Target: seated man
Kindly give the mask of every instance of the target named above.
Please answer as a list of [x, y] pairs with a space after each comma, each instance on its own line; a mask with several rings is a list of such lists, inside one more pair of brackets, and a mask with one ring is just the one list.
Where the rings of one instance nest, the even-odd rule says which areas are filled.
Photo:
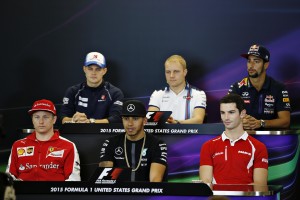
[[270, 58], [270, 53], [266, 48], [260, 45], [252, 45], [247, 53], [240, 55], [247, 59], [247, 66], [248, 76], [241, 80], [231, 85], [229, 92], [239, 94], [244, 100], [247, 113], [243, 120], [244, 129], [273, 128], [289, 128], [290, 124], [290, 113], [291, 109], [289, 95], [285, 85], [275, 80], [271, 77], [267, 76], [267, 70], [269, 66]]
[[124, 96], [122, 91], [107, 81], [104, 81], [103, 77], [107, 73], [107, 69], [105, 57], [101, 53], [97, 52], [91, 52], [87, 54], [83, 68], [86, 77], [86, 81], [83, 82], [70, 87], [66, 90], [65, 95], [63, 99], [63, 104], [61, 108], [61, 113], [62, 123], [121, 123], [121, 119], [120, 115], [122, 107], [122, 103]]
[[202, 124], [204, 120], [205, 116], [206, 102], [206, 95], [204, 91], [197, 88], [191, 85], [186, 81], [187, 69], [186, 62], [182, 56], [177, 55], [173, 55], [165, 61], [165, 74], [168, 85], [169, 86], [162, 90], [155, 90], [152, 94], [150, 98], [149, 104], [148, 111], [172, 111], [172, 116], [168, 119], [168, 123], [173, 124]]
[[147, 122], [146, 113], [146, 109], [143, 103], [137, 100], [129, 100], [124, 103], [122, 111], [122, 120], [125, 131], [125, 133], [114, 136], [104, 141], [100, 154], [100, 160], [99, 167], [113, 167], [130, 168], [132, 169], [131, 176], [131, 181], [142, 181], [159, 182], [164, 181], [167, 174], [167, 145], [162, 141], [153, 135], [144, 131], [144, 126]]
[[206, 183], [211, 184], [246, 184], [267, 185], [268, 169], [268, 154], [266, 146], [261, 142], [248, 134], [243, 128], [242, 120], [245, 116], [246, 112], [243, 99], [237, 94], [228, 94], [221, 99], [220, 104], [220, 108], [221, 118], [225, 127], [225, 131], [219, 136], [204, 143], [201, 149], [199, 175], [201, 180]]
[[33, 102], [32, 109], [27, 112], [31, 115], [34, 128], [34, 132], [29, 135], [25, 138], [17, 141], [13, 144], [6, 171], [8, 173], [12, 176], [14, 180], [29, 181], [81, 181], [80, 172], [80, 162], [77, 149], [74, 143], [60, 136], [59, 132], [53, 129], [53, 127], [57, 119], [55, 106], [51, 101], [44, 99]]

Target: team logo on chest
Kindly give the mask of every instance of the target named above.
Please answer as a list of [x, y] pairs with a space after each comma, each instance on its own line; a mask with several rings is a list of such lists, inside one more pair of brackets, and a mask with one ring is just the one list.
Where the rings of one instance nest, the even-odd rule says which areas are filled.
[[123, 151], [122, 147], [117, 147], [115, 150], [115, 154], [118, 155], [120, 155], [124, 152]]
[[54, 147], [50, 146], [47, 151], [46, 157], [63, 157], [64, 153], [64, 149], [58, 148], [59, 147]]
[[18, 157], [31, 156], [35, 155], [34, 154], [34, 146], [29, 146], [27, 147], [21, 147], [17, 148], [17, 153]]

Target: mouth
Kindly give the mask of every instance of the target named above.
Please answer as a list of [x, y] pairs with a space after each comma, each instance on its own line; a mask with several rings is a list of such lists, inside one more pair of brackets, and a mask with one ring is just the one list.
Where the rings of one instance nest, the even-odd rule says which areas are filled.
[[230, 125], [232, 123], [229, 121], [224, 121], [224, 125]]

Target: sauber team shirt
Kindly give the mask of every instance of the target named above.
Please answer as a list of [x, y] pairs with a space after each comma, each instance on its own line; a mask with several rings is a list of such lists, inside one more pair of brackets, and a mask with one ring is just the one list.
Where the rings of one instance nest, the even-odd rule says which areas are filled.
[[200, 166], [205, 165], [213, 166], [213, 184], [248, 184], [253, 183], [253, 172], [254, 168], [263, 168], [268, 169], [268, 155], [266, 146], [263, 143], [251, 136], [246, 132], [237, 140], [233, 141], [226, 136], [225, 131], [221, 135], [204, 143], [201, 149], [200, 156]]
[[[144, 138], [140, 139], [142, 140], [134, 141], [126, 140], [127, 159], [130, 165], [130, 168], [135, 169], [140, 161], [140, 165], [136, 172], [132, 172], [131, 177], [131, 181], [149, 181], [149, 176], [151, 163], [159, 163], [167, 167], [167, 147], [166, 143], [160, 140], [156, 137], [150, 134], [146, 133], [146, 139], [143, 151], [141, 152], [142, 147]], [[105, 161], [112, 161], [115, 167], [128, 168], [126, 161], [124, 142], [125, 137], [125, 133], [124, 133], [110, 138], [104, 141], [103, 145], [100, 152], [100, 162]], [[166, 177], [167, 173], [165, 173], [164, 180], [165, 182], [167, 175]], [[142, 156], [140, 159], [140, 154]]]
[[184, 90], [179, 93], [178, 95], [172, 91], [169, 87], [167, 87], [163, 90], [155, 90], [150, 97], [149, 106], [153, 106], [159, 108], [159, 110], [164, 111], [172, 111], [172, 112], [171, 116], [175, 119], [179, 120], [183, 120], [188, 119], [192, 117], [193, 110], [196, 108], [201, 108], [206, 109], [206, 95], [204, 91], [200, 90], [197, 88], [192, 86], [187, 83], [187, 84]]
[[80, 162], [78, 152], [76, 147], [74, 143], [60, 136], [58, 131], [55, 131], [53, 137], [48, 141], [39, 141], [37, 140], [34, 132], [25, 138], [17, 141], [13, 144], [6, 171], [12, 175], [14, 179], [20, 179], [24, 181], [81, 181], [80, 172]]
[[86, 82], [72, 86], [73, 87], [68, 88], [63, 99], [63, 104], [61, 108], [61, 120], [65, 117], [72, 117], [77, 111], [86, 114], [87, 118], [102, 119], [107, 118], [110, 123], [121, 123], [121, 119], [120, 115], [122, 110], [123, 100], [124, 96], [121, 90], [113, 85], [106, 81], [96, 88], [94, 88], [87, 86]]
[[251, 83], [248, 77], [244, 78], [242, 81], [234, 83], [229, 89], [229, 93], [235, 93], [240, 95], [244, 100], [245, 106], [247, 113], [257, 119], [264, 119], [269, 120], [277, 118], [277, 113], [280, 111], [291, 111], [289, 96], [288, 92], [283, 84], [279, 82], [268, 76], [267, 75], [261, 91], [258, 92], [255, 88]]

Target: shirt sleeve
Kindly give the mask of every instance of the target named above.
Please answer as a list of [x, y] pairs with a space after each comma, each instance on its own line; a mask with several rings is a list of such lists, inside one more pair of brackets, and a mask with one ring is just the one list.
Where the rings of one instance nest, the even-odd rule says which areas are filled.
[[263, 168], [268, 169], [268, 154], [266, 146], [262, 143], [257, 143], [259, 144], [259, 148], [256, 148], [254, 163], [254, 168]]
[[8, 164], [6, 168], [6, 173], [9, 173], [15, 181], [16, 179], [17, 181], [19, 174], [18, 175], [17, 165], [17, 154], [15, 145], [13, 145], [8, 161]]
[[157, 163], [159, 163], [163, 165], [167, 166], [167, 144], [161, 140], [157, 142], [153, 151], [154, 156], [153, 154], [152, 162]]
[[116, 88], [116, 90], [113, 94], [112, 99], [113, 102], [109, 110], [109, 117], [107, 118], [110, 124], [111, 123], [120, 123], [122, 122], [121, 117], [122, 108], [123, 104], [124, 96], [123, 92], [119, 89]]
[[228, 94], [234, 93], [232, 94], [238, 94], [238, 90], [237, 83], [233, 83], [230, 87], [228, 91]]
[[208, 141], [204, 143], [201, 148], [200, 155], [200, 166], [205, 165], [213, 166], [213, 163], [210, 150], [210, 141]]
[[76, 93], [74, 86], [67, 89], [63, 98], [63, 103], [61, 107], [61, 120], [65, 117], [72, 117], [76, 111], [75, 106], [75, 91]]
[[153, 106], [158, 108], [159, 110], [161, 106], [161, 103], [160, 105], [163, 93], [161, 90], [159, 91], [156, 90], [151, 94], [149, 102], [149, 106]]
[[207, 100], [205, 92], [201, 90], [197, 90], [195, 93], [195, 97], [196, 101], [195, 108], [202, 108], [206, 109], [207, 103], [206, 105]]
[[65, 181], [81, 181], [80, 172], [80, 161], [78, 152], [76, 147], [74, 143], [71, 144], [71, 149], [66, 157], [64, 165], [64, 169], [65, 177], [67, 177]]
[[100, 162], [105, 161], [110, 161], [114, 162], [114, 154], [113, 145], [114, 147], [113, 142], [111, 137], [110, 139], [106, 139], [103, 143], [100, 151]]
[[278, 100], [276, 102], [276, 108], [277, 112], [282, 111], [291, 111], [291, 108], [289, 95], [287, 90], [285, 86], [284, 87], [284, 84], [278, 92]]

